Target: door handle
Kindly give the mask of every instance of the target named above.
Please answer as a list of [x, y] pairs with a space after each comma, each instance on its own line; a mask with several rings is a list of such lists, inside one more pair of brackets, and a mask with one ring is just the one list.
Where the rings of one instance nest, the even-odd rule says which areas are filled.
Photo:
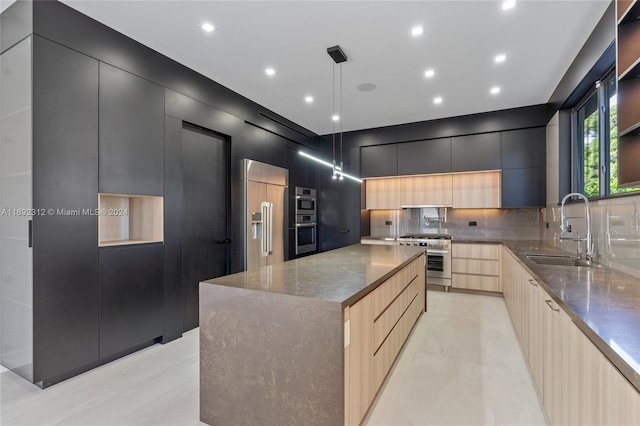
[[31, 248], [33, 247], [33, 222], [34, 221], [30, 220], [28, 222], [28, 247]]
[[546, 303], [552, 311], [557, 312], [560, 310], [556, 308], [553, 308], [552, 304], [551, 306], [551, 304], [552, 300], [545, 300]]
[[351, 231], [349, 230], [340, 230], [339, 233], [348, 233]]
[[231, 243], [231, 239], [225, 238], [226, 239], [219, 240], [218, 239], [217, 244], [227, 244]]
[[268, 240], [267, 242], [268, 234], [268, 227], [270, 226], [268, 218], [268, 202], [262, 202], [261, 205], [262, 224], [261, 241], [261, 252], [262, 256], [268, 256]]

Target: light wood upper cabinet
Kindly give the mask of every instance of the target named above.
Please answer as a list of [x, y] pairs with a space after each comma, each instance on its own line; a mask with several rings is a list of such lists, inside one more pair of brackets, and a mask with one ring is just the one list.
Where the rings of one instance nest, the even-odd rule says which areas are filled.
[[462, 173], [453, 175], [453, 208], [501, 208], [501, 175], [499, 171], [492, 171], [490, 172]]
[[461, 208], [499, 208], [501, 204], [501, 180], [499, 171], [492, 172], [481, 172], [397, 177], [393, 178], [366, 179], [366, 209], [383, 209], [388, 210], [399, 209], [403, 206], [451, 206]]
[[437, 206], [451, 206], [453, 197], [452, 191], [453, 177], [449, 174], [433, 175], [406, 177], [403, 185], [406, 189], [401, 192], [401, 206], [426, 206], [430, 205]]
[[393, 209], [399, 209], [401, 204], [401, 190], [404, 178], [385, 178], [381, 179], [370, 179], [366, 180], [366, 209], [382, 209], [386, 210]]

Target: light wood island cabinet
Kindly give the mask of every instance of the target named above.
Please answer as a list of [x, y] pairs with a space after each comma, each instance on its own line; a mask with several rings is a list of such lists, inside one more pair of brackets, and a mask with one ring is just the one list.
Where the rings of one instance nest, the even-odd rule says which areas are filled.
[[359, 425], [363, 419], [421, 313], [425, 310], [425, 255], [421, 255], [366, 296], [344, 310], [345, 328], [345, 423], [351, 425]]

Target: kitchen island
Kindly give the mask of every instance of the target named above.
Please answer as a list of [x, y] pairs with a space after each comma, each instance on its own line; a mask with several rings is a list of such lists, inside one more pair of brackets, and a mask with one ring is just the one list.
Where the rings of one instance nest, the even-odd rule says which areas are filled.
[[425, 264], [424, 249], [419, 247], [355, 245], [324, 253], [206, 281], [200, 284], [200, 420], [209, 424], [358, 424], [368, 409], [425, 305]]

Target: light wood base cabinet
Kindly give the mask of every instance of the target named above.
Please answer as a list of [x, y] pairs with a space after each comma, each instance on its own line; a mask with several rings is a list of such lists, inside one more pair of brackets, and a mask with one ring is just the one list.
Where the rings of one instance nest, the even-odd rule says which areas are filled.
[[552, 425], [640, 425], [640, 394], [608, 360], [553, 299], [528, 273], [508, 249], [502, 248], [501, 278], [505, 301], [540, 397]]
[[419, 316], [424, 311], [426, 298], [425, 265], [425, 255], [422, 255], [390, 278], [362, 299], [344, 310], [345, 328], [345, 424], [356, 425], [360, 424], [404, 344]]
[[452, 246], [452, 288], [498, 292], [502, 291], [500, 284], [500, 246], [487, 244], [466, 244], [454, 243]]

